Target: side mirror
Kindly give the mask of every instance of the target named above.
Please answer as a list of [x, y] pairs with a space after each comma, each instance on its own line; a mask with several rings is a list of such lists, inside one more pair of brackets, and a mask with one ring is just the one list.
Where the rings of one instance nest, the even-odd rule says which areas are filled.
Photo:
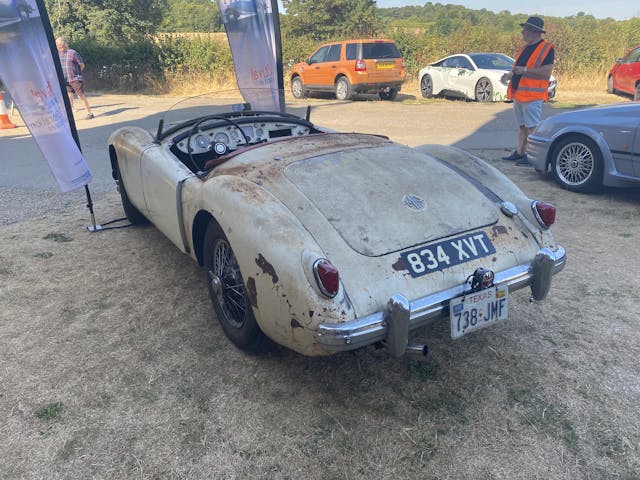
[[310, 58], [309, 57], [306, 61], [306, 62], [308, 65], [312, 65], [314, 63], [312, 59]]

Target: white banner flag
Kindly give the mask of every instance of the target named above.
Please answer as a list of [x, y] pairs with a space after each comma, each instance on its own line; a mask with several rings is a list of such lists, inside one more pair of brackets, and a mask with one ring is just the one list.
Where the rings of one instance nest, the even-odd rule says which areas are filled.
[[238, 86], [246, 102], [251, 104], [252, 109], [257, 110], [284, 111], [284, 94], [281, 83], [278, 79], [281, 68], [281, 49], [278, 44], [280, 39], [279, 32], [275, 31], [279, 26], [277, 2], [268, 0], [217, 0], [226, 31], [232, 54]]
[[48, 163], [51, 171], [61, 191], [66, 192], [88, 184], [92, 175], [79, 149], [72, 136], [65, 108], [63, 95], [58, 78], [51, 50], [37, 3], [33, 0], [0, 0], [0, 79], [11, 95], [26, 125]]

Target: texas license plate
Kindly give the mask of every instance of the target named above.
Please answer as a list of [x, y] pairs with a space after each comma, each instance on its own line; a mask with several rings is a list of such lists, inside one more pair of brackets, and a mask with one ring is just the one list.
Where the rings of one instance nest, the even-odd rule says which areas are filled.
[[508, 316], [508, 287], [504, 285], [502, 286], [494, 287], [461, 296], [450, 301], [450, 313], [451, 335], [453, 339], [459, 338], [466, 334], [479, 329], [484, 328], [502, 320], [506, 320]]

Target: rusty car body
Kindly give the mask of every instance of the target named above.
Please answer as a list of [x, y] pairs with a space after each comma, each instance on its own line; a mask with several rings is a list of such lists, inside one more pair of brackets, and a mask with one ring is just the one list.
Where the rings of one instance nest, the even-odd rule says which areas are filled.
[[[509, 293], [529, 286], [532, 300], [543, 300], [549, 290], [552, 276], [565, 266], [565, 250], [555, 243], [549, 228], [556, 216], [553, 205], [530, 199], [501, 173], [483, 161], [459, 149], [434, 145], [411, 148], [377, 135], [328, 131], [311, 123], [310, 117], [276, 112], [256, 112], [229, 102], [225, 113], [213, 108], [175, 108], [191, 118], [173, 124], [163, 117], [155, 134], [135, 126], [121, 127], [110, 136], [108, 144], [113, 176], [120, 192], [125, 213], [133, 224], [150, 221], [178, 247], [205, 268], [209, 293], [219, 321], [228, 338], [240, 348], [255, 351], [266, 337], [303, 355], [322, 355], [382, 344], [396, 357], [409, 350], [427, 351], [424, 346], [410, 343], [411, 331], [437, 320], [450, 321], [454, 339], [506, 316]], [[495, 316], [476, 326], [465, 310], [477, 300], [496, 296]]]

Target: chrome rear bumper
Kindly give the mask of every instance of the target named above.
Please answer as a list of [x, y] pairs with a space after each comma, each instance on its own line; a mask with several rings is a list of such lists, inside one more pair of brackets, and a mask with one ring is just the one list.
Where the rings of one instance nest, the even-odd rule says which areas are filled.
[[[319, 345], [326, 350], [334, 352], [353, 350], [384, 340], [391, 355], [402, 356], [407, 348], [409, 332], [427, 324], [436, 319], [444, 318], [448, 315], [449, 301], [462, 295], [467, 285], [462, 284], [409, 302], [402, 294], [391, 295], [384, 310], [363, 317], [337, 324], [320, 324], [316, 336]], [[550, 288], [552, 276], [562, 270], [566, 263], [566, 254], [563, 247], [557, 246], [555, 252], [548, 248], [540, 249], [533, 261], [495, 273], [494, 285], [508, 285], [509, 292], [530, 286], [533, 300], [541, 300], [545, 298]]]

